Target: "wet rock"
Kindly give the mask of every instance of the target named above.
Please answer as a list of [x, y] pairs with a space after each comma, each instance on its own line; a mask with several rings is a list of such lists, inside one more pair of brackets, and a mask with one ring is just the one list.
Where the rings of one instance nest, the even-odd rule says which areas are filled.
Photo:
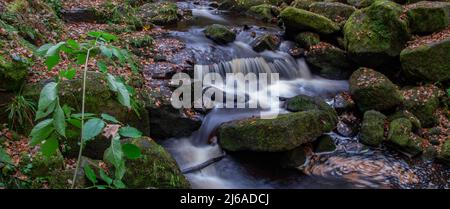
[[316, 32], [322, 34], [330, 34], [338, 32], [340, 29], [338, 25], [329, 19], [321, 15], [316, 14], [302, 9], [298, 9], [293, 7], [287, 7], [281, 12], [279, 17], [282, 21], [288, 33], [294, 32], [309, 31]]
[[400, 59], [402, 67], [403, 72], [408, 76], [415, 79], [425, 80], [434, 82], [437, 81], [442, 81], [449, 80], [450, 78], [450, 58], [450, 38], [445, 38], [447, 39], [433, 41], [428, 43], [420, 44], [417, 46], [407, 48], [402, 51], [400, 55]]
[[342, 113], [339, 117], [339, 119], [336, 130], [341, 135], [347, 137], [351, 137], [356, 135], [359, 129], [359, 123], [360, 125], [358, 118], [357, 118], [350, 112], [345, 112], [347, 113]]
[[139, 147], [143, 156], [138, 159], [126, 161], [126, 166], [127, 168], [123, 180], [128, 188], [142, 189], [147, 188], [174, 189], [186, 189], [190, 188], [190, 184], [182, 174], [175, 161], [167, 151], [153, 140], [146, 137], [129, 140], [129, 142]]
[[385, 0], [374, 2], [371, 6], [357, 11], [352, 14], [346, 23], [343, 30], [346, 44], [346, 48], [352, 59], [362, 66], [373, 67], [390, 64], [390, 63], [394, 62], [410, 37], [406, 22], [399, 18], [403, 11], [401, 6], [393, 2]]
[[287, 99], [286, 102], [286, 109], [289, 111], [294, 112], [298, 112], [312, 110], [321, 110], [329, 112], [332, 116], [336, 114], [332, 107], [330, 106], [321, 99], [304, 95], [299, 95], [292, 98]]
[[430, 33], [438, 31], [443, 29], [449, 25], [450, 19], [450, 2], [440, 2], [422, 1], [407, 6], [407, 13], [409, 27], [412, 33]]
[[340, 93], [334, 97], [333, 102], [333, 108], [335, 108], [337, 112], [342, 112], [353, 109], [355, 107], [355, 103], [351, 97], [348, 92], [342, 92]]
[[151, 23], [153, 24], [165, 26], [166, 25], [170, 25], [174, 24], [178, 22], [180, 18], [178, 14], [178, 8], [176, 4], [171, 2], [161, 2], [157, 3], [148, 3], [140, 7], [140, 11], [139, 13], [143, 22]]
[[327, 135], [322, 135], [315, 141], [313, 143], [314, 152], [317, 153], [327, 152], [331, 152], [336, 150], [336, 146], [331, 136]]
[[303, 145], [305, 146], [300, 146], [292, 150], [286, 152], [282, 157], [280, 162], [282, 167], [287, 168], [296, 168], [301, 169], [302, 166], [306, 163], [308, 156], [311, 152], [311, 148], [309, 146]]
[[261, 52], [265, 50], [269, 50], [273, 51], [277, 50], [281, 43], [280, 38], [275, 35], [271, 34], [267, 34], [256, 38], [250, 45], [252, 46], [253, 50], [255, 50], [257, 52]]
[[390, 123], [389, 130], [388, 139], [391, 144], [400, 151], [411, 156], [415, 156], [423, 151], [421, 146], [422, 139], [416, 136], [411, 132], [412, 128], [412, 124], [408, 119], [404, 118], [400, 118], [395, 120]]
[[385, 137], [384, 135], [385, 131], [385, 126], [386, 116], [381, 113], [376, 111], [371, 110], [364, 113], [363, 122], [361, 127], [360, 138], [361, 143], [371, 146], [378, 146], [384, 141]]
[[268, 22], [272, 22], [278, 16], [280, 12], [277, 7], [267, 4], [260, 4], [262, 5], [252, 6], [247, 12], [247, 14], [260, 20]]
[[399, 91], [397, 86], [390, 81], [387, 77], [382, 74], [371, 69], [365, 68], [360, 68], [352, 74], [349, 81], [350, 85], [350, 90], [351, 94], [359, 109], [364, 112], [368, 110], [387, 111], [393, 109], [402, 103], [402, 97]]
[[351, 15], [356, 9], [354, 7], [338, 2], [314, 2], [316, 3], [312, 3], [309, 7], [309, 11], [322, 15], [338, 23], [345, 22]]
[[216, 24], [214, 24], [209, 26], [204, 30], [204, 34], [210, 39], [219, 44], [226, 44], [234, 41], [236, 37], [236, 34], [231, 30], [227, 27], [222, 25]]
[[316, 45], [320, 43], [320, 37], [318, 34], [310, 32], [300, 32], [295, 38], [296, 43], [298, 43], [300, 47], [302, 47], [308, 49], [312, 46]]
[[7, 91], [14, 91], [19, 89], [22, 85], [28, 73], [28, 65], [27, 61], [19, 57], [12, 57], [0, 55], [0, 90]]
[[442, 146], [441, 151], [438, 155], [438, 159], [450, 166], [450, 140], [448, 139], [447, 139]]
[[306, 60], [314, 70], [318, 71], [319, 75], [326, 78], [331, 79], [338, 79], [336, 80], [348, 79], [354, 69], [352, 62], [348, 58], [346, 52], [332, 45], [323, 42], [311, 48], [306, 54]]
[[423, 86], [402, 90], [402, 92], [404, 99], [404, 108], [410, 112], [418, 118], [420, 122], [423, 127], [431, 127], [437, 122], [435, 114], [436, 111], [439, 106], [439, 96], [444, 94], [435, 85], [426, 85], [428, 86]]

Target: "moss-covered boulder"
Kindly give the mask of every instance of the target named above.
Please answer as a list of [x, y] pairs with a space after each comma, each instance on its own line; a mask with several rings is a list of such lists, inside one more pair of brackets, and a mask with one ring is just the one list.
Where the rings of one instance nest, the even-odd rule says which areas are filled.
[[392, 121], [399, 118], [406, 118], [411, 121], [413, 131], [416, 131], [422, 128], [421, 121], [413, 114], [410, 111], [406, 110], [399, 110], [393, 114], [388, 116], [388, 121]]
[[226, 123], [221, 126], [218, 131], [219, 141], [223, 148], [230, 151], [250, 150], [254, 151], [277, 152], [291, 150], [303, 144], [314, 141], [321, 135], [334, 129], [337, 122], [337, 116], [333, 109], [323, 102], [316, 105], [318, 101], [307, 98], [303, 96], [296, 102], [298, 105], [297, 112], [281, 115], [273, 119], [258, 119], [254, 118]]
[[295, 147], [297, 148], [285, 152], [281, 158], [281, 162], [280, 163], [283, 168], [296, 168], [301, 170], [302, 168], [305, 164], [307, 162], [308, 156], [311, 152], [311, 147], [306, 145], [302, 145], [304, 146]]
[[325, 43], [321, 43], [311, 48], [306, 54], [306, 60], [314, 70], [316, 70], [320, 76], [330, 79], [348, 79], [351, 74], [355, 68], [350, 60], [347, 56], [346, 52], [330, 44]]
[[412, 33], [419, 33], [419, 34], [436, 32], [443, 29], [449, 25], [450, 21], [450, 2], [440, 2], [423, 1], [413, 4], [407, 6], [407, 13], [409, 28]]
[[351, 15], [356, 9], [352, 6], [350, 6], [346, 4], [338, 2], [315, 2], [309, 6], [309, 11], [322, 15], [338, 23], [345, 22]]
[[320, 98], [318, 97], [312, 97], [305, 95], [299, 95], [294, 97], [293, 97], [286, 100], [285, 107], [288, 111], [294, 112], [298, 112], [312, 110], [320, 110], [325, 111], [331, 115], [332, 117], [336, 116], [336, 113], [334, 109]]
[[408, 119], [404, 118], [400, 118], [391, 122], [389, 128], [388, 139], [391, 144], [400, 151], [411, 156], [415, 156], [419, 154], [423, 151], [422, 146], [421, 148], [422, 139], [412, 133], [412, 124]]
[[[72, 184], [73, 176], [75, 172], [75, 169], [59, 169], [51, 172], [50, 175], [46, 178], [46, 182], [47, 182], [49, 188], [54, 189], [71, 189]], [[83, 169], [79, 169], [77, 174], [76, 177], [76, 183], [74, 187], [76, 189], [82, 189], [86, 188], [89, 184], [87, 178], [86, 180], [85, 174]], [[38, 188], [42, 188], [40, 187], [38, 186]]]
[[314, 33], [310, 32], [302, 32], [298, 34], [297, 34], [295, 38], [296, 43], [301, 47], [308, 49], [312, 46], [316, 45], [320, 43], [320, 38], [319, 34]]
[[432, 82], [450, 80], [450, 36], [441, 35], [436, 38], [431, 38], [430, 41], [424, 43], [420, 40], [417, 41], [417, 44], [414, 44], [407, 48], [402, 51], [400, 55], [400, 59], [403, 72], [409, 77], [414, 79], [421, 80], [432, 81]]
[[423, 127], [432, 127], [437, 122], [437, 118], [434, 114], [439, 106], [439, 97], [444, 94], [440, 89], [433, 85], [428, 85], [426, 86], [422, 86], [401, 90], [404, 98], [404, 108], [410, 112], [417, 117], [420, 121]]
[[260, 4], [262, 5], [252, 6], [247, 12], [247, 14], [257, 19], [262, 20], [268, 22], [273, 22], [279, 14], [280, 12], [277, 7], [267, 4]]
[[261, 52], [265, 50], [269, 50], [273, 51], [277, 50], [281, 42], [280, 38], [278, 36], [271, 34], [267, 34], [257, 37], [253, 42], [249, 43], [256, 52]]
[[384, 136], [386, 116], [379, 112], [377, 111], [371, 110], [365, 112], [364, 115], [360, 133], [360, 139], [361, 143], [371, 146], [378, 146], [382, 143], [385, 138]]
[[260, 5], [265, 4], [276, 6], [282, 3], [284, 1], [282, 0], [223, 0], [219, 1], [219, 9], [224, 9], [238, 11], [240, 12], [249, 10], [251, 7]]
[[64, 159], [60, 152], [58, 152], [54, 155], [50, 156], [44, 156], [41, 152], [37, 152], [35, 156], [31, 158], [31, 164], [32, 166], [30, 172], [30, 176], [33, 177], [43, 177], [50, 176], [50, 173], [56, 170], [58, 170], [63, 169], [64, 163]]
[[338, 25], [329, 19], [321, 15], [316, 14], [302, 9], [298, 9], [293, 7], [287, 7], [281, 12], [279, 17], [282, 21], [288, 32], [294, 32], [309, 31], [316, 32], [322, 34], [330, 34], [338, 32], [340, 29]]
[[313, 150], [315, 153], [330, 152], [334, 151], [336, 150], [336, 146], [331, 136], [327, 135], [322, 135], [315, 141], [313, 143]]
[[441, 150], [438, 155], [438, 159], [450, 166], [450, 141], [448, 138], [444, 143], [441, 148]]
[[236, 37], [236, 36], [235, 32], [234, 32], [226, 26], [218, 24], [214, 24], [205, 28], [204, 32], [205, 36], [217, 43], [220, 44], [226, 44], [234, 41]]
[[149, 24], [162, 25], [162, 26], [174, 24], [178, 22], [179, 21], [178, 8], [176, 4], [172, 2], [161, 2], [157, 3], [149, 3], [144, 5], [140, 7], [140, 12], [139, 12], [143, 22]]
[[369, 6], [376, 0], [346, 0], [346, 2], [344, 3], [346, 3], [353, 6], [357, 8], [364, 8]]
[[291, 4], [291, 6], [296, 8], [301, 9], [308, 10], [311, 4], [315, 3], [316, 2], [320, 2], [323, 0], [294, 0]]
[[352, 74], [349, 81], [350, 85], [350, 91], [353, 98], [359, 109], [363, 112], [370, 110], [387, 111], [393, 109], [402, 103], [402, 97], [399, 91], [397, 86], [390, 81], [387, 77], [380, 73], [371, 69], [365, 68], [360, 68]]
[[146, 137], [140, 138], [129, 141], [140, 148], [142, 153], [142, 157], [135, 160], [127, 160], [126, 163], [127, 170], [123, 179], [128, 188], [150, 188], [173, 189], [185, 189], [190, 188], [190, 184], [182, 174], [175, 161], [166, 150], [151, 139]]
[[353, 59], [359, 64], [363, 66], [373, 67], [391, 63], [396, 60], [401, 51], [410, 37], [406, 22], [401, 19], [400, 17], [404, 9], [399, 5], [391, 1], [383, 0], [376, 0], [371, 6], [357, 11], [352, 14], [346, 23], [343, 30], [346, 47], [347, 50]]
[[13, 91], [18, 90], [23, 84], [28, 73], [28, 69], [29, 65], [28, 65], [27, 61], [19, 57], [4, 56], [0, 54], [0, 90]]

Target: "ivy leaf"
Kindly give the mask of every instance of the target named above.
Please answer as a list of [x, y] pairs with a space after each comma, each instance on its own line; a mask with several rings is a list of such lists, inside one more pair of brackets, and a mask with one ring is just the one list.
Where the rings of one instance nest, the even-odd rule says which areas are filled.
[[141, 151], [136, 145], [129, 143], [122, 145], [122, 149], [125, 156], [130, 159], [132, 160], [140, 158], [142, 156]]
[[45, 61], [45, 65], [46, 65], [48, 70], [50, 71], [51, 70], [59, 63], [60, 59], [60, 58], [59, 54], [54, 54], [56, 55], [48, 56]]
[[7, 152], [1, 147], [0, 148], [0, 162], [6, 163], [8, 164], [12, 164], [11, 158]]
[[49, 157], [55, 154], [59, 146], [59, 143], [55, 134], [52, 134], [49, 138], [44, 141], [41, 146], [41, 151], [44, 156]]
[[127, 126], [129, 127], [124, 127], [120, 128], [119, 133], [121, 136], [125, 137], [134, 138], [138, 138], [142, 136], [142, 132], [141, 132], [137, 129], [133, 127]]
[[106, 65], [103, 61], [97, 61], [97, 67], [99, 68], [100, 72], [104, 73], [108, 72], [108, 69]]
[[59, 73], [60, 77], [62, 77], [70, 80], [74, 78], [76, 74], [76, 69], [72, 68], [69, 68], [71, 69], [60, 71]]
[[64, 112], [59, 103], [58, 101], [53, 115], [54, 122], [54, 126], [56, 130], [61, 136], [65, 137], [66, 127], [65, 116]]
[[108, 58], [112, 58], [112, 54], [113, 56], [111, 49], [110, 49], [107, 47], [103, 45], [101, 45], [100, 48], [102, 54]]
[[92, 169], [87, 163], [84, 167], [85, 174], [86, 176], [94, 185], [98, 182], [97, 179], [96, 175], [93, 169]]
[[115, 167], [115, 178], [117, 179], [121, 179], [125, 173], [125, 161], [123, 158], [123, 154], [122, 147], [120, 141], [120, 137], [121, 136], [117, 135], [111, 139], [111, 144], [109, 148], [105, 151], [105, 160], [110, 163]]
[[32, 130], [30, 134], [31, 138], [31, 140], [30, 144], [33, 146], [37, 145], [37, 144], [46, 139], [51, 135], [54, 130], [53, 123], [53, 119], [49, 119], [42, 121], [35, 126]]
[[101, 113], [101, 118], [106, 121], [108, 121], [114, 123], [120, 123], [116, 118], [108, 114], [104, 113], [102, 115]]
[[105, 126], [105, 124], [103, 120], [96, 118], [95, 118], [88, 120], [84, 125], [82, 135], [83, 142], [84, 141], [88, 141], [100, 134]]
[[113, 179], [108, 176], [103, 169], [100, 169], [99, 174], [100, 174], [100, 178], [104, 181], [109, 185], [111, 185], [113, 183]]
[[42, 90], [41, 89], [40, 98], [38, 104], [38, 110], [44, 111], [46, 109], [56, 100], [57, 96], [57, 83], [53, 82], [49, 82], [51, 83], [46, 84]]

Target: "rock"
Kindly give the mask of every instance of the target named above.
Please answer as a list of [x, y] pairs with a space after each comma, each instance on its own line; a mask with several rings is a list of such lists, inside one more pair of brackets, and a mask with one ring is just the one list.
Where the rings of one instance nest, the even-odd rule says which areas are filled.
[[413, 131], [416, 131], [423, 127], [422, 126], [420, 120], [413, 114], [407, 110], [400, 110], [389, 116], [388, 119], [390, 121], [392, 121], [399, 118], [407, 118], [412, 123], [412, 127]]
[[400, 55], [400, 59], [403, 72], [409, 77], [415, 79], [423, 81], [424, 80], [433, 82], [440, 81], [445, 81], [450, 79], [450, 53], [448, 53], [450, 50], [450, 37], [442, 40], [438, 39], [434, 39], [430, 42], [409, 47], [403, 50]]
[[287, 99], [286, 102], [286, 109], [289, 111], [294, 112], [298, 112], [312, 110], [321, 110], [326, 111], [331, 115], [336, 115], [336, 114], [332, 107], [330, 106], [320, 98], [307, 96], [305, 95], [299, 95], [292, 98]]
[[338, 32], [340, 29], [338, 25], [329, 19], [321, 15], [316, 14], [302, 9], [298, 9], [293, 7], [287, 7], [281, 12], [279, 17], [282, 21], [288, 33], [293, 32], [309, 31], [316, 32], [322, 34], [330, 34]]
[[5, 57], [0, 54], [0, 90], [7, 91], [15, 91], [20, 89], [23, 84], [28, 73], [28, 62], [22, 58], [16, 57]]
[[102, 13], [102, 12], [98, 11], [94, 8], [72, 8], [74, 9], [66, 10], [61, 10], [61, 18], [67, 22], [76, 22], [81, 23], [79, 22], [98, 23], [105, 23], [108, 19], [109, 18]]
[[229, 9], [240, 12], [249, 10], [251, 7], [263, 4], [276, 5], [274, 6], [278, 5], [284, 1], [282, 0], [238, 0], [240, 1], [232, 0], [222, 0], [220, 4], [219, 9], [223, 10], [224, 9]]
[[258, 37], [251, 43], [250, 44], [252, 47], [256, 52], [261, 52], [265, 50], [269, 50], [273, 51], [277, 50], [281, 43], [281, 42], [280, 38], [275, 35], [271, 34], [266, 34]]
[[350, 92], [354, 100], [361, 112], [364, 112], [369, 110], [386, 111], [393, 109], [402, 103], [402, 97], [399, 91], [397, 86], [390, 81], [387, 77], [382, 74], [371, 69], [365, 68], [360, 68], [352, 74], [349, 81], [350, 85]]
[[369, 6], [376, 0], [346, 0], [346, 3], [353, 6], [357, 8], [364, 8]]
[[331, 136], [327, 135], [322, 135], [315, 141], [313, 143], [314, 152], [317, 153], [327, 152], [331, 152], [336, 150], [336, 146]]
[[308, 10], [311, 4], [315, 3], [316, 2], [321, 2], [321, 0], [294, 0], [291, 4], [291, 6], [296, 8], [301, 9]]
[[[273, 119], [260, 119], [252, 118], [226, 123], [221, 126], [218, 131], [219, 141], [223, 148], [230, 151], [250, 150], [252, 151], [277, 152], [291, 150], [303, 144], [313, 141], [322, 134], [333, 130], [337, 122], [337, 118], [336, 114], [332, 108], [322, 109], [324, 107], [312, 105], [316, 101], [310, 101], [309, 104], [301, 105], [300, 112], [292, 113], [281, 115]], [[301, 108], [306, 107], [306, 110]]]
[[371, 146], [379, 146], [385, 138], [384, 136], [385, 130], [385, 126], [386, 116], [379, 112], [372, 110], [364, 112], [364, 115], [360, 133], [360, 139], [361, 143]]
[[404, 99], [404, 108], [410, 112], [419, 119], [422, 126], [427, 128], [433, 126], [437, 122], [435, 114], [436, 111], [439, 106], [439, 97], [444, 94], [436, 86], [432, 85], [425, 86], [421, 86], [408, 89], [402, 90], [402, 92]]
[[[54, 189], [70, 189], [71, 187], [73, 176], [75, 172], [75, 169], [63, 170], [65, 169], [60, 169], [52, 171], [47, 179], [48, 185], [49, 188]], [[85, 176], [84, 171], [83, 169], [79, 169], [76, 178], [76, 183], [74, 188], [77, 189], [83, 189], [87, 187], [88, 183], [88, 181]]]
[[333, 107], [336, 111], [341, 112], [347, 111], [352, 109], [355, 107], [355, 103], [351, 97], [348, 92], [342, 92], [338, 94], [333, 98]]
[[43, 177], [50, 176], [52, 171], [58, 170], [59, 169], [63, 169], [64, 165], [64, 159], [59, 150], [56, 154], [48, 157], [43, 155], [41, 152], [36, 153], [36, 154], [31, 160], [32, 167], [30, 172], [30, 176], [35, 178], [38, 177]]
[[312, 46], [316, 45], [320, 43], [320, 37], [318, 34], [310, 32], [300, 32], [295, 38], [296, 43], [298, 43], [300, 47], [302, 47], [308, 49]]
[[356, 10], [354, 7], [338, 2], [314, 2], [316, 3], [312, 3], [309, 7], [309, 11], [322, 15], [338, 23], [345, 22], [351, 15]]
[[380, 0], [374, 2], [371, 6], [357, 11], [352, 14], [346, 23], [343, 30], [347, 51], [358, 64], [368, 67], [375, 67], [389, 64], [394, 62], [410, 37], [406, 22], [399, 18], [403, 10], [401, 6], [393, 2], [385, 0]]
[[171, 2], [162, 2], [158, 3], [147, 3], [140, 7], [140, 16], [144, 23], [148, 23], [165, 26], [166, 25], [171, 25], [176, 23], [179, 21], [178, 8], [176, 4]]
[[306, 54], [306, 60], [314, 70], [318, 71], [319, 75], [325, 78], [332, 79], [340, 80], [344, 79], [348, 79], [354, 69], [352, 62], [348, 58], [346, 52], [332, 45], [323, 42], [311, 48]]
[[449, 25], [450, 19], [450, 2], [440, 2], [423, 1], [406, 6], [407, 10], [406, 15], [407, 13], [409, 28], [412, 33], [417, 33], [421, 34], [426, 33], [432, 33], [441, 30], [445, 28]]
[[358, 132], [360, 127], [360, 122], [358, 118], [354, 116], [352, 112], [345, 112], [338, 116], [338, 123], [336, 129], [337, 133], [342, 136], [348, 137], [352, 137], [356, 135]]
[[412, 128], [412, 124], [408, 119], [404, 118], [400, 118], [395, 120], [390, 123], [389, 130], [388, 139], [394, 147], [407, 154], [411, 156], [415, 156], [422, 152], [421, 143], [422, 139], [420, 139], [411, 132]]
[[219, 44], [226, 44], [234, 41], [236, 37], [236, 34], [227, 27], [222, 25], [216, 24], [214, 24], [209, 26], [204, 30], [204, 34], [210, 39]]
[[445, 163], [449, 166], [450, 166], [450, 140], [448, 139], [447, 139], [442, 146], [441, 150], [438, 155], [438, 159]]
[[296, 148], [292, 150], [285, 152], [283, 156], [281, 158], [281, 166], [284, 168], [294, 168], [301, 169], [305, 164], [308, 158], [308, 156], [311, 152], [311, 148], [308, 146], [303, 145]]
[[247, 14], [260, 20], [268, 22], [272, 22], [279, 14], [280, 11], [277, 8], [277, 7], [267, 4], [260, 4], [262, 5], [252, 6], [247, 12]]
[[172, 189], [186, 189], [190, 188], [190, 184], [182, 174], [175, 161], [166, 150], [151, 139], [146, 137], [130, 140], [131, 143], [139, 147], [142, 153], [142, 157], [138, 159], [125, 161], [127, 169], [123, 179], [128, 188], [140, 189], [149, 188]]

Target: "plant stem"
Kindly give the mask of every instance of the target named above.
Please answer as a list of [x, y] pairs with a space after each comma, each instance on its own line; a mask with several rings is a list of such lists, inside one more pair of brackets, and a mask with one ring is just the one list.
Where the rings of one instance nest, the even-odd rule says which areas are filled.
[[73, 176], [72, 182], [71, 189], [74, 189], [76, 183], [76, 179], [80, 165], [81, 161], [83, 147], [84, 145], [83, 134], [84, 124], [85, 106], [86, 86], [87, 74], [88, 66], [88, 62], [90, 54], [90, 52], [92, 49], [91, 47], [87, 52], [84, 68], [83, 75], [83, 79], [82, 96], [82, 100], [81, 119], [81, 133], [80, 146], [76, 165], [75, 172]]

